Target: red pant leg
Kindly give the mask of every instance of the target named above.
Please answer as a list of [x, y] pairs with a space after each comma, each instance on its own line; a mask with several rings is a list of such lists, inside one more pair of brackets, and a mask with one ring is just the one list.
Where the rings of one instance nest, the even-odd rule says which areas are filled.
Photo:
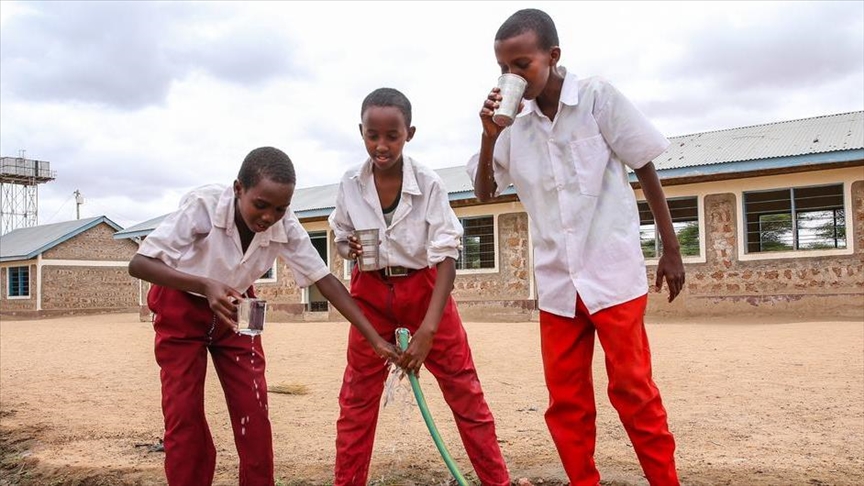
[[[464, 446], [478, 478], [484, 486], [508, 486], [511, 480], [498, 444], [494, 420], [483, 393], [473, 360], [466, 333], [460, 318], [454, 300], [450, 298], [443, 315], [431, 349], [424, 364], [437, 381], [445, 400], [452, 412]], [[420, 310], [425, 312], [426, 306], [416, 307], [408, 312], [416, 313]], [[423, 317], [414, 315], [412, 321], [420, 323]], [[434, 271], [432, 283], [434, 286]]]
[[267, 388], [265, 373], [266, 364], [262, 342], [263, 336], [249, 336], [236, 333], [223, 324], [215, 333], [210, 349], [214, 365], [221, 382], [228, 409], [239, 459], [239, 486], [274, 486], [274, 463], [271, 424], [269, 418]]
[[[674, 486], [679, 484], [674, 461], [675, 442], [668, 428], [666, 411], [663, 406], [659, 391], [652, 379], [651, 356], [643, 319], [647, 301], [647, 295], [603, 310], [591, 316], [605, 354], [606, 367], [609, 378], [608, 394], [632, 443], [646, 477], [652, 486]], [[579, 309], [583, 312], [587, 312], [580, 300]]]
[[[367, 481], [379, 411], [380, 400], [386, 378], [386, 361], [376, 355], [370, 345], [355, 327], [351, 326], [349, 330], [347, 357], [347, 363], [339, 396], [340, 415], [337, 421], [336, 454], [334, 486], [365, 486]], [[387, 310], [393, 298], [392, 288], [375, 275], [359, 271], [355, 268], [352, 276], [351, 293], [358, 305], [381, 336], [390, 343], [395, 341], [395, 326]]]
[[541, 350], [546, 383], [550, 398], [549, 405], [545, 415], [546, 422], [564, 467], [572, 486], [598, 486], [600, 476], [595, 464], [594, 457], [596, 434], [596, 409], [592, 373], [592, 361], [594, 346], [594, 329], [586, 313], [578, 311], [574, 318], [564, 317], [540, 311]]
[[212, 323], [213, 315], [204, 299], [200, 299], [179, 291], [154, 285], [148, 293], [148, 303], [155, 316], [154, 322], [155, 338], [155, 358], [161, 369], [162, 405], [165, 424], [164, 446], [165, 450], [165, 471], [168, 484], [174, 486], [209, 486], [212, 482], [215, 466], [216, 453], [204, 411], [204, 386], [207, 364], [208, 333]]

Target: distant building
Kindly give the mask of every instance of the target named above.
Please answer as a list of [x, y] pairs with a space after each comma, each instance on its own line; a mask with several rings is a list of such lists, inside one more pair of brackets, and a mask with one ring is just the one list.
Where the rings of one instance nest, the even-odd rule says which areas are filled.
[[[681, 241], [687, 275], [685, 290], [673, 304], [666, 303], [666, 294], [650, 293], [648, 314], [681, 318], [742, 313], [782, 317], [864, 318], [864, 112], [854, 112], [672, 137], [670, 148], [654, 161], [666, 193], [676, 230]], [[465, 227], [464, 248], [459, 260], [454, 295], [466, 320], [519, 320], [536, 318], [536, 291], [530, 247], [531, 237], [527, 216], [512, 187], [491, 203], [479, 203], [463, 165], [438, 170], [448, 189], [451, 205]], [[337, 184], [297, 189], [291, 205], [331, 269], [348, 284], [347, 265], [337, 255], [327, 220], [336, 199]], [[287, 267], [279, 263], [257, 286], [259, 293], [270, 301], [277, 318], [304, 319], [339, 319], [315, 289], [296, 289]], [[652, 217], [633, 173], [630, 179], [640, 205], [642, 245], [647, 261], [647, 280], [653, 286], [659, 248]], [[115, 238], [145, 237], [164, 216], [116, 233]]]
[[137, 312], [139, 308], [139, 282], [128, 275], [128, 262], [137, 250], [137, 244], [129, 240], [116, 240], [112, 236], [123, 228], [104, 216], [16, 229], [0, 237], [0, 314], [4, 317], [39, 317], [69, 314], [129, 311]]

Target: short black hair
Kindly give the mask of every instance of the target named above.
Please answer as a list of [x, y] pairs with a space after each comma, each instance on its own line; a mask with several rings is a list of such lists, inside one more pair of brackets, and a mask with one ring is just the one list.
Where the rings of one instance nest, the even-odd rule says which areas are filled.
[[539, 45], [538, 47], [544, 50], [548, 50], [559, 45], [559, 40], [557, 30], [551, 17], [543, 11], [536, 9], [522, 9], [511, 15], [499, 28], [495, 37], [495, 41], [506, 40], [517, 36], [529, 31], [533, 31], [537, 36]]
[[405, 95], [396, 89], [390, 88], [378, 88], [370, 93], [362, 102], [361, 111], [361, 118], [368, 108], [373, 106], [382, 107], [394, 107], [400, 110], [405, 118], [406, 126], [411, 127], [412, 111], [411, 103]]
[[258, 184], [263, 177], [275, 182], [285, 184], [296, 184], [296, 176], [293, 164], [287, 154], [275, 147], [261, 147], [253, 150], [245, 157], [238, 174], [237, 178], [244, 188], [249, 189]]

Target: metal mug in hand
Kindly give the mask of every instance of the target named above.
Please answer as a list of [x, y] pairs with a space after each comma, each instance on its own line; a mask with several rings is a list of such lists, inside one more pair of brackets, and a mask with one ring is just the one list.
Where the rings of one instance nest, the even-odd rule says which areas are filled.
[[263, 332], [265, 320], [267, 300], [252, 298], [246, 298], [240, 300], [238, 307], [238, 333], [246, 335], [257, 335]]
[[361, 271], [374, 271], [380, 269], [379, 260], [379, 229], [373, 229], [355, 230], [354, 235], [358, 240], [362, 247], [362, 253], [359, 257], [357, 262]]
[[506, 127], [512, 124], [519, 111], [519, 105], [528, 82], [523, 78], [517, 75], [509, 73], [505, 73], [500, 76], [498, 80], [498, 85], [502, 99], [499, 104], [499, 106], [494, 112], [492, 118], [495, 123], [502, 127]]

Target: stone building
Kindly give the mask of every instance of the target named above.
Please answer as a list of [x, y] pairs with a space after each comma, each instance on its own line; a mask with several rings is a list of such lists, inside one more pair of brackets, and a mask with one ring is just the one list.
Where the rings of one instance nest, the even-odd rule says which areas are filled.
[[139, 282], [128, 275], [127, 266], [138, 245], [128, 240], [117, 240], [112, 237], [121, 227], [106, 217], [91, 218], [17, 229], [0, 236], [0, 316], [37, 317], [82, 313], [121, 312], [137, 311], [139, 302]]
[[[680, 318], [745, 313], [779, 317], [864, 318], [864, 111], [670, 137], [671, 147], [654, 162], [665, 189], [675, 227], [681, 241], [687, 275], [685, 289], [672, 305], [666, 302], [665, 293], [650, 293], [648, 314]], [[478, 203], [463, 165], [437, 170], [445, 182], [453, 208], [466, 230], [453, 294], [466, 320], [520, 320], [536, 318], [536, 291], [533, 273], [528, 217], [511, 187], [490, 203]], [[275, 319], [339, 319], [314, 289], [297, 289], [286, 267], [279, 262], [258, 285], [259, 293], [271, 302]], [[292, 206], [332, 271], [348, 283], [348, 267], [336, 253], [327, 219], [336, 197], [337, 184], [296, 190]], [[629, 178], [639, 202], [643, 251], [646, 257], [648, 283], [653, 284], [659, 248], [652, 217], [633, 173]], [[162, 217], [115, 234], [115, 238], [144, 237]]]

